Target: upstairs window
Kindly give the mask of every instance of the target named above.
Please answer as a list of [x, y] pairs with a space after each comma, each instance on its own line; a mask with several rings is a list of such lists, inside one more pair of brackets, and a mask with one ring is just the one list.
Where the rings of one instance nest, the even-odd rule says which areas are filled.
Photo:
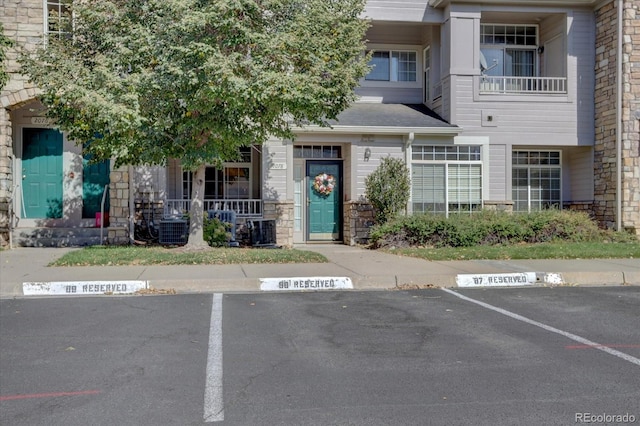
[[495, 76], [533, 77], [537, 75], [536, 53], [538, 41], [538, 28], [534, 25], [506, 25], [482, 24], [480, 37], [482, 58], [480, 63], [484, 75]]
[[49, 37], [53, 36], [58, 37], [71, 33], [71, 16], [69, 8], [71, 1], [69, 0], [46, 0], [46, 13], [45, 32]]
[[382, 50], [373, 52], [372, 57], [369, 63], [371, 70], [364, 80], [370, 81], [415, 82], [417, 79], [417, 53], [414, 51], [389, 51]]
[[431, 92], [430, 87], [431, 81], [431, 50], [430, 45], [424, 49], [423, 53], [424, 59], [424, 69], [423, 98], [423, 103], [431, 103]]

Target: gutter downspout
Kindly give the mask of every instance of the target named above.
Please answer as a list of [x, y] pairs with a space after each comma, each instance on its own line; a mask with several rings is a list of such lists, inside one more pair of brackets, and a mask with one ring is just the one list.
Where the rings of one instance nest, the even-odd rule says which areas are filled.
[[616, 93], [616, 231], [622, 231], [622, 188], [623, 182], [622, 175], [622, 133], [623, 129], [622, 122], [623, 74], [622, 76], [623, 68], [622, 64], [623, 56], [623, 16], [624, 0], [618, 0], [617, 10], [618, 20], [617, 36], [616, 81], [617, 88]]
[[133, 174], [134, 170], [133, 166], [128, 166], [129, 188], [129, 218], [128, 216], [129, 224], [129, 231], [128, 229], [129, 237], [129, 241], [130, 245], [135, 245], [135, 237], [134, 233], [135, 229], [135, 205], [134, 182], [134, 178]]
[[[405, 164], [408, 169], [411, 175], [411, 160], [409, 152], [409, 149], [413, 143], [415, 138], [415, 133], [413, 132], [408, 133], [408, 134], [404, 144]], [[412, 206], [411, 199], [411, 192], [409, 195], [409, 201], [407, 206], [405, 206], [405, 215], [409, 214], [410, 210], [409, 206]]]

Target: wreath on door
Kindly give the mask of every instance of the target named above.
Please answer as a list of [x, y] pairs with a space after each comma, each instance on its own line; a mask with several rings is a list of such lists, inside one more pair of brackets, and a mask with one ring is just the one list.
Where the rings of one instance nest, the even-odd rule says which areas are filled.
[[335, 186], [335, 180], [334, 176], [326, 173], [321, 173], [316, 175], [314, 179], [313, 186], [314, 191], [318, 194], [325, 197], [329, 196], [333, 190]]

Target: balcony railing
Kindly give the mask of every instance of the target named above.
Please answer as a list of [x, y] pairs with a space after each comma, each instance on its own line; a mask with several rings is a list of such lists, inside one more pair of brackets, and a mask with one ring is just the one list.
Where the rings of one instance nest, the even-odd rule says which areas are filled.
[[[204, 199], [204, 210], [230, 210], [235, 212], [237, 217], [262, 217], [262, 200], [258, 199], [220, 199], [210, 200]], [[177, 199], [167, 199], [164, 205], [164, 215], [167, 217], [181, 216], [189, 212], [191, 205], [191, 200]]]
[[482, 76], [480, 79], [480, 94], [501, 94], [505, 93], [526, 94], [567, 94], [567, 79], [564, 77], [522, 77], [500, 76]]

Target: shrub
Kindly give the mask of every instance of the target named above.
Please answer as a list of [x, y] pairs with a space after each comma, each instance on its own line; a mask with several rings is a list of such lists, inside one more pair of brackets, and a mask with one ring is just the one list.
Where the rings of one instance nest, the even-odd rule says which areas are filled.
[[203, 225], [203, 237], [209, 246], [216, 247], [222, 247], [227, 245], [231, 239], [231, 235], [230, 230], [232, 225], [230, 223], [221, 221], [217, 218], [210, 218], [205, 217]]
[[377, 223], [382, 224], [397, 216], [399, 212], [404, 210], [409, 200], [410, 192], [410, 183], [409, 172], [403, 160], [396, 158], [387, 157], [381, 159], [381, 163], [365, 180], [365, 196], [373, 206]]
[[[548, 242], [558, 240], [576, 242], [601, 241], [605, 238], [593, 220], [586, 213], [563, 210], [547, 210], [528, 214], [485, 211], [468, 214], [451, 214], [448, 218], [443, 215], [425, 214], [418, 214], [393, 220], [373, 228], [370, 235], [373, 247], [397, 247], [420, 246], [443, 247], [468, 247], [478, 245], [489, 245]], [[621, 240], [622, 237], [611, 235], [606, 240]]]

